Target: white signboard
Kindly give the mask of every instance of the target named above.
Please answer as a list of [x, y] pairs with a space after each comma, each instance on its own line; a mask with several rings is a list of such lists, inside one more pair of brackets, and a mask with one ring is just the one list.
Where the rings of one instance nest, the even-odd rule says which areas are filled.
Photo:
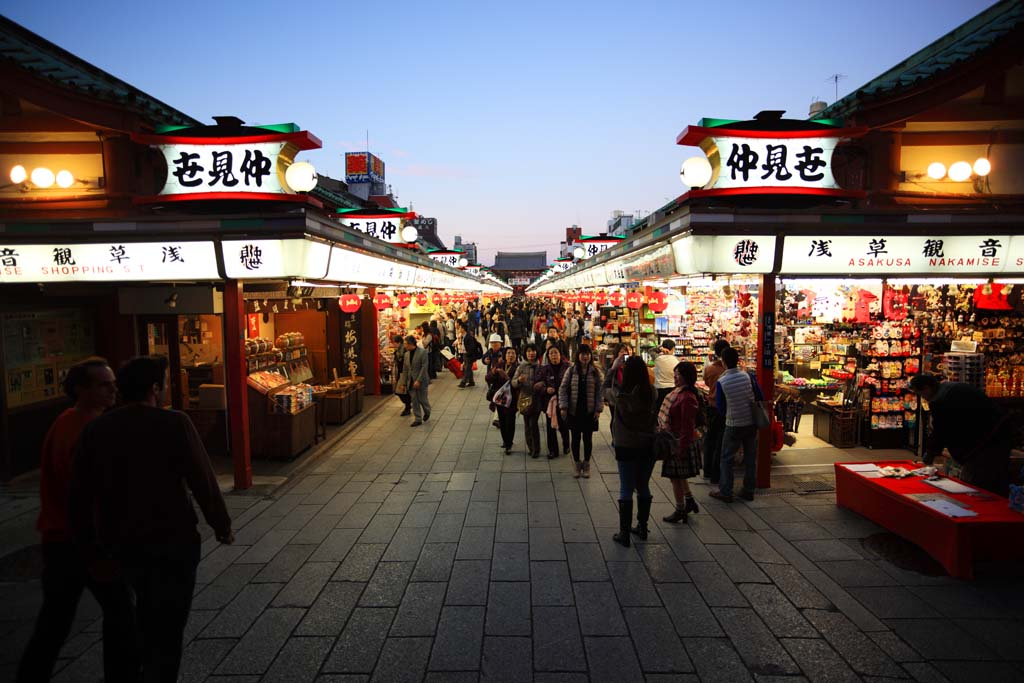
[[226, 241], [222, 243], [225, 271], [228, 278], [242, 280], [287, 278], [324, 279], [328, 271], [328, 263], [331, 253], [331, 246], [325, 243], [299, 239], [286, 239], [284, 240], [252, 240]]
[[165, 158], [167, 169], [167, 180], [159, 195], [173, 195], [207, 193], [256, 193], [293, 194], [281, 185], [278, 173], [278, 159], [282, 150], [287, 143], [283, 141], [245, 144], [175, 144], [157, 145]]
[[832, 158], [834, 150], [842, 138], [834, 137], [808, 138], [753, 138], [724, 136], [711, 138], [716, 146], [720, 157], [718, 177], [708, 189], [719, 189], [753, 187], [838, 188], [832, 170]]
[[431, 259], [441, 263], [443, 263], [452, 267], [458, 267], [459, 260], [463, 258], [463, 254], [456, 252], [457, 253], [446, 252], [430, 253], [428, 255]]
[[517, 277], [513, 277], [509, 278], [508, 283], [514, 286], [525, 286], [530, 284], [533, 280], [533, 278], [522, 276]]
[[571, 246], [572, 251], [578, 246], [584, 250], [584, 259], [590, 258], [620, 243], [620, 240], [585, 240]]
[[675, 272], [675, 265], [672, 247], [666, 244], [646, 251], [638, 255], [617, 259], [604, 266], [604, 281], [599, 284], [619, 284], [627, 282], [640, 281], [647, 279], [671, 277]]
[[879, 277], [910, 274], [1000, 273], [1006, 270], [1020, 270], [1024, 260], [1024, 247], [1018, 246], [1011, 261], [1011, 239], [1008, 235], [984, 234], [973, 236], [895, 236], [880, 232], [877, 236], [786, 236], [784, 244], [781, 274], [871, 274]]
[[219, 280], [214, 242], [192, 242], [169, 240], [162, 242], [120, 242], [84, 244], [40, 245], [0, 244], [0, 283], [35, 283], [81, 281], [152, 281]]
[[573, 265], [574, 263], [571, 259], [566, 261], [558, 261], [554, 262], [551, 266], [551, 271], [555, 273], [562, 273], [568, 271]]
[[704, 273], [739, 274], [747, 273], [758, 274], [771, 273], [774, 265], [776, 236], [690, 235], [672, 243], [676, 272], [681, 275], [688, 275]]
[[386, 242], [398, 244], [407, 244], [401, 239], [402, 223], [401, 218], [390, 216], [353, 216], [341, 218], [341, 223], [349, 227]]

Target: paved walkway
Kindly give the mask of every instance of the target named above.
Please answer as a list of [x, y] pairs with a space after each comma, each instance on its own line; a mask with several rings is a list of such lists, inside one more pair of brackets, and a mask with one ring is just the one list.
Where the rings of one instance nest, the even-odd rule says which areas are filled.
[[[432, 386], [433, 417], [425, 426], [411, 430], [394, 399], [307, 471], [272, 496], [230, 495], [238, 538], [235, 546], [217, 546], [207, 530], [183, 666], [184, 681], [635, 681], [1005, 681], [1024, 680], [1024, 593], [1018, 580], [990, 578], [967, 583], [903, 571], [867, 551], [859, 540], [881, 530], [835, 504], [832, 495], [762, 495], [754, 502], [727, 506], [708, 500], [706, 486], [694, 487], [702, 509], [686, 527], [655, 522], [649, 541], [627, 549], [614, 544], [617, 478], [606, 419], [595, 442], [597, 468], [591, 480], [573, 480], [566, 458], [532, 460], [524, 456], [521, 427], [514, 454], [505, 457], [483, 400], [483, 387], [459, 391], [449, 375]], [[7, 680], [29, 633], [39, 601], [38, 581], [0, 584], [0, 679]], [[96, 605], [84, 602], [55, 681], [94, 681], [100, 678], [101, 647]], [[0, 538], [9, 541], [34, 519], [31, 499], [0, 497]], [[657, 479], [654, 521], [670, 510], [667, 480]]]

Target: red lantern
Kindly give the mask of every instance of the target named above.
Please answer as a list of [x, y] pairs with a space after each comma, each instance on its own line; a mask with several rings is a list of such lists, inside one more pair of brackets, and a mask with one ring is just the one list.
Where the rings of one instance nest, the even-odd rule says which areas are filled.
[[426, 306], [428, 302], [428, 297], [426, 293], [422, 292], [416, 294], [415, 299], [416, 304], [421, 307]]
[[621, 291], [615, 290], [608, 298], [610, 305], [617, 308], [622, 307], [624, 302], [624, 298]]
[[452, 295], [446, 292], [443, 295], [443, 299], [442, 299], [444, 307], [445, 306], [447, 306], [451, 303], [452, 299]]
[[586, 304], [590, 304], [594, 302], [594, 292], [590, 291], [584, 291], [580, 293], [578, 298], [579, 302]]
[[409, 307], [411, 302], [412, 298], [407, 292], [402, 292], [397, 295], [397, 302], [400, 308], [404, 309]]
[[629, 309], [638, 309], [642, 306], [643, 300], [643, 293], [637, 290], [629, 292], [626, 297], [626, 304]]
[[648, 306], [651, 311], [655, 313], [662, 313], [667, 309], [668, 303], [665, 293], [658, 291], [653, 291], [648, 297]]
[[608, 301], [608, 293], [604, 290], [598, 290], [595, 294], [595, 303], [600, 306], [605, 305]]
[[379, 312], [392, 306], [392, 300], [390, 296], [382, 292], [377, 294], [376, 294], [373, 300], [374, 305]]
[[430, 297], [431, 303], [435, 305], [441, 305], [443, 301], [443, 298], [440, 292], [433, 292]]
[[358, 311], [361, 305], [361, 299], [359, 295], [353, 294], [344, 294], [338, 300], [339, 308], [346, 313], [354, 313]]

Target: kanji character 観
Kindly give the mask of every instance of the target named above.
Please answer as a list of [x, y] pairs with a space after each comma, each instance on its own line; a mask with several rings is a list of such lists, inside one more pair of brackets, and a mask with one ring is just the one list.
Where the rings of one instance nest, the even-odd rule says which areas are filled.
[[70, 248], [53, 248], [53, 260], [54, 264], [60, 266], [73, 265], [77, 265], [74, 259]]
[[927, 258], [944, 258], [944, 240], [940, 239], [927, 239], [922, 250], [922, 255]]

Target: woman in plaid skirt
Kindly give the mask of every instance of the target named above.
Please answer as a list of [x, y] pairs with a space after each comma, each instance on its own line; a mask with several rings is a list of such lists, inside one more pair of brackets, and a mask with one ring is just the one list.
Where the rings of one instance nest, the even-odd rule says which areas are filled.
[[677, 364], [674, 370], [675, 387], [665, 399], [659, 412], [658, 421], [659, 429], [668, 430], [678, 438], [678, 447], [674, 449], [673, 456], [663, 461], [662, 476], [670, 479], [676, 503], [675, 511], [662, 519], [670, 523], [686, 523], [688, 512], [699, 513], [699, 508], [691, 493], [687, 479], [698, 475], [701, 468], [703, 413], [696, 386], [697, 370], [693, 363], [684, 361]]

